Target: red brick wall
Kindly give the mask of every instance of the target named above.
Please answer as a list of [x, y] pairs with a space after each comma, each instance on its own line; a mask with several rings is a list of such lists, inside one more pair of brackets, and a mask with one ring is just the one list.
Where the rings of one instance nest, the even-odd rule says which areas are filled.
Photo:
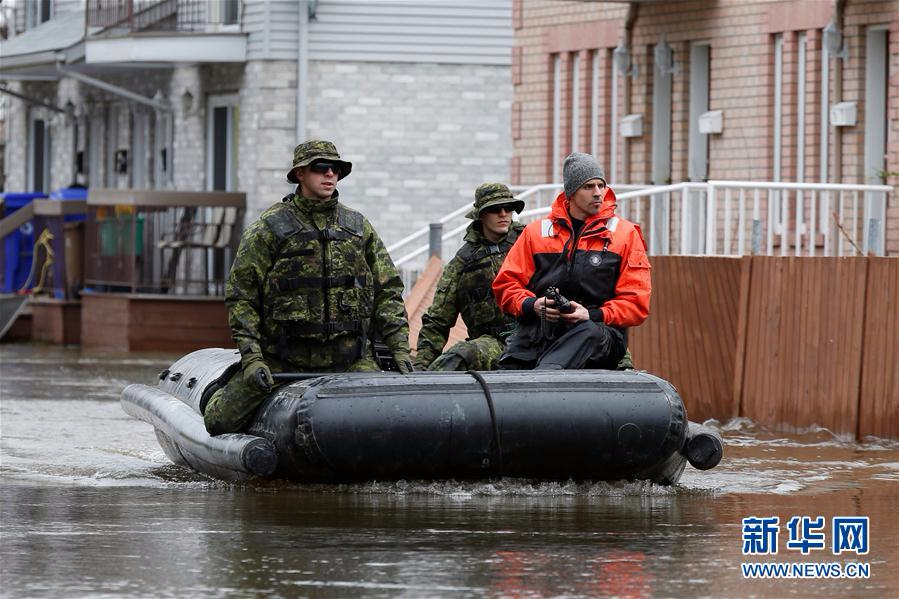
[[[858, 125], [829, 130], [829, 182], [863, 183], [864, 140], [865, 32], [869, 25], [889, 25], [890, 63], [889, 77], [887, 170], [899, 171], [899, 0], [855, 0], [845, 3], [843, 31], [849, 45], [849, 61], [831, 61], [829, 82], [821, 81], [822, 29], [833, 16], [835, 2], [811, 0], [718, 0], [714, 2], [694, 1], [637, 4], [630, 51], [640, 73], [636, 80], [618, 76], [618, 119], [629, 113], [643, 114], [643, 136], [631, 139], [618, 138], [618, 183], [650, 182], [652, 114], [652, 49], [662, 37], [672, 47], [679, 69], [672, 84], [672, 181], [687, 179], [689, 96], [689, 43], [702, 40], [710, 43], [710, 110], [724, 111], [724, 133], [709, 136], [709, 179], [766, 180], [773, 179], [774, 35], [784, 35], [783, 75], [782, 180], [796, 181], [797, 168], [798, 36], [803, 31], [806, 36], [804, 168], [806, 181], [819, 181], [821, 169], [821, 89], [828, 84], [830, 105], [840, 100], [858, 102]], [[579, 151], [590, 151], [590, 112], [593, 50], [599, 50], [600, 80], [597, 158], [608, 169], [610, 161], [611, 52], [624, 36], [628, 4], [541, 0], [515, 0], [513, 9], [518, 27], [515, 31], [515, 101], [519, 103], [515, 126], [513, 184], [535, 184], [549, 181], [552, 171], [552, 65], [555, 54], [562, 59], [560, 157], [571, 151], [571, 53], [581, 53]], [[893, 196], [887, 215], [887, 251], [899, 254], [899, 197]], [[834, 158], [834, 136], [839, 144], [839, 156]], [[840, 89], [835, 69], [843, 69]], [[899, 175], [887, 182], [899, 183]]]

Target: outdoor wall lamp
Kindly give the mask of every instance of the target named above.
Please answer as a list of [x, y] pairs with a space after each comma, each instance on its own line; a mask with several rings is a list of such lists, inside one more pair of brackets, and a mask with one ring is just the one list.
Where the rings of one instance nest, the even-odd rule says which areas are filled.
[[629, 51], [622, 40], [613, 52], [613, 62], [618, 71], [626, 77], [636, 78], [638, 75], [638, 68], [636, 64], [631, 64], [631, 59]]
[[193, 95], [189, 90], [185, 90], [181, 97], [181, 104], [182, 110], [185, 115], [190, 114], [193, 106], [194, 99]]
[[831, 59], [835, 58], [839, 58], [843, 60], [847, 60], [849, 55], [848, 48], [843, 39], [842, 32], [832, 19], [823, 31], [823, 42], [824, 48]]
[[679, 72], [679, 66], [674, 60], [673, 51], [670, 45], [666, 43], [662, 38], [659, 43], [654, 47], [654, 65], [661, 75], [672, 75]]

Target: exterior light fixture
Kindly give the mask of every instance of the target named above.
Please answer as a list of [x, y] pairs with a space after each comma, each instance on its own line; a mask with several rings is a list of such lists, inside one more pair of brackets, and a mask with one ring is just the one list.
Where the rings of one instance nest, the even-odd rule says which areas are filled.
[[663, 75], [671, 75], [679, 72], [679, 68], [673, 57], [673, 51], [670, 45], [666, 43], [663, 38], [654, 48], [654, 64], [656, 69]]
[[823, 31], [823, 46], [830, 58], [840, 58], [844, 61], [848, 59], [848, 48], [843, 39], [842, 33], [832, 19]]
[[193, 107], [194, 99], [193, 95], [189, 90], [185, 90], [181, 98], [181, 104], [182, 110], [184, 114], [190, 114]]
[[622, 40], [613, 52], [613, 62], [618, 71], [622, 73], [626, 77], [636, 78], [638, 75], [638, 68], [636, 64], [631, 64], [631, 59], [629, 51]]

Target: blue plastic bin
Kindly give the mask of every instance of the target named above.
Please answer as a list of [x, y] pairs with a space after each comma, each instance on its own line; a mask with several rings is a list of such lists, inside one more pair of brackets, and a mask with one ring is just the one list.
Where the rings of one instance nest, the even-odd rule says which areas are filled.
[[[49, 196], [50, 200], [87, 200], [88, 189], [81, 187], [68, 187], [52, 191]], [[64, 217], [64, 222], [84, 221], [87, 214], [81, 213], [79, 214], [71, 214]]]
[[[34, 226], [33, 221], [29, 220], [7, 236], [3, 241], [4, 253], [4, 274], [2, 283], [2, 292], [11, 293], [19, 290], [26, 281], [31, 268], [34, 242]], [[3, 208], [3, 217], [9, 216], [17, 210], [27, 205], [37, 198], [47, 198], [46, 194], [39, 192], [26, 192], [24, 193], [9, 193], [1, 194], [4, 201]]]

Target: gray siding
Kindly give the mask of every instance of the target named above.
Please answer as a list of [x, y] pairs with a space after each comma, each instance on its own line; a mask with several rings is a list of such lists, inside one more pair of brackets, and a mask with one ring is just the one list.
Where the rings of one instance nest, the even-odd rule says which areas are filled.
[[[315, 17], [309, 24], [309, 60], [420, 63], [469, 64], [507, 66], [511, 64], [512, 31], [511, 24], [511, 0], [320, 0]], [[294, 0], [245, 0], [242, 28], [248, 35], [248, 60], [269, 59], [295, 60], [297, 51], [298, 3]]]
[[310, 25], [309, 47], [311, 60], [407, 62], [462, 64], [511, 65], [512, 40], [511, 15], [511, 0], [421, 0], [414, 2], [391, 0], [322, 0], [319, 5], [315, 20]]
[[248, 34], [247, 47], [247, 60], [297, 60], [298, 10], [299, 3], [295, 0], [245, 0], [242, 16], [242, 30]]

